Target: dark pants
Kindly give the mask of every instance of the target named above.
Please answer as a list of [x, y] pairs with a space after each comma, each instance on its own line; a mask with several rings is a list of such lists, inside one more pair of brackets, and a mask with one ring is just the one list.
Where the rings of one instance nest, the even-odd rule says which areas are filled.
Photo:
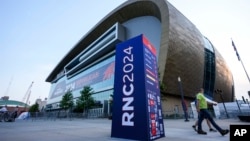
[[202, 129], [202, 125], [201, 127], [202, 121], [204, 120], [205, 116], [210, 122], [213, 126], [215, 128], [220, 132], [223, 130], [215, 123], [215, 122], [209, 113], [207, 109], [200, 109], [198, 121], [198, 131], [201, 131]]

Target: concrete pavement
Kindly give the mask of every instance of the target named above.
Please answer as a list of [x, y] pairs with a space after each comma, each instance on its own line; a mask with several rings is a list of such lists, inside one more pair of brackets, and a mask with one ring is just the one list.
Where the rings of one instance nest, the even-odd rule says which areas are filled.
[[[0, 141], [124, 141], [128, 139], [111, 138], [111, 120], [105, 119], [73, 119], [71, 120], [67, 119], [45, 120], [43, 119], [31, 121], [30, 119], [25, 121], [23, 120], [18, 120], [15, 122], [0, 122]], [[189, 122], [185, 122], [184, 119], [165, 119], [164, 122], [165, 129], [165, 133], [166, 137], [157, 139], [157, 141], [196, 141], [229, 141], [230, 134], [223, 136], [220, 135], [219, 132], [209, 132], [205, 120], [203, 123], [203, 127], [204, 131], [207, 131], [208, 135], [199, 135], [191, 128], [195, 121], [193, 118]], [[249, 122], [242, 122], [237, 119], [215, 119], [216, 123], [223, 128], [228, 128], [232, 124], [250, 124]]]

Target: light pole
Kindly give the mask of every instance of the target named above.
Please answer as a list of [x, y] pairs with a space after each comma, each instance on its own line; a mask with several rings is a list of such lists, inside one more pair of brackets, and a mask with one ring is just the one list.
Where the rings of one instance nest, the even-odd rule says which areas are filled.
[[181, 79], [182, 78], [178, 77], [179, 87], [181, 94], [182, 107], [184, 112], [185, 120], [185, 121], [189, 121], [188, 118], [188, 116], [186, 104], [184, 100], [184, 96], [182, 86]]
[[249, 102], [247, 98], [246, 101], [250, 109], [250, 107]]
[[239, 104], [237, 99], [235, 98], [237, 104], [240, 114], [242, 114]]
[[218, 89], [214, 91], [216, 92], [214, 93], [219, 94], [223, 104], [227, 117], [228, 119], [229, 117], [227, 110], [225, 106], [224, 100], [222, 94], [222, 90]]

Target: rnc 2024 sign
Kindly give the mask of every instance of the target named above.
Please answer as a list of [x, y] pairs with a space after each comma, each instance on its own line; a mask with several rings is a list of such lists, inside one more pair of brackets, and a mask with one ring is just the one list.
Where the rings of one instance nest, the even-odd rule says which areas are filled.
[[113, 107], [111, 137], [124, 138], [128, 139], [141, 140], [154, 140], [165, 136], [163, 119], [161, 106], [159, 85], [158, 76], [157, 62], [156, 55], [156, 50], [148, 40], [142, 35], [141, 35], [124, 42], [116, 45], [115, 72], [114, 92]]

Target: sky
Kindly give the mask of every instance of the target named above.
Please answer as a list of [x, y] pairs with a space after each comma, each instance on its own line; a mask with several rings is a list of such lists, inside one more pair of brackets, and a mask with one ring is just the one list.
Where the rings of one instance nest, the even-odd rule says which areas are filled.
[[[29, 100], [29, 104], [34, 104], [37, 98], [43, 99], [48, 98], [51, 84], [45, 81], [48, 76], [55, 67], [76, 43], [93, 27], [104, 17], [110, 12], [126, 0], [85, 1], [81, 0], [74, 0], [70, 1], [66, 0], [1, 0], [0, 3], [0, 63], [1, 67], [0, 74], [0, 97], [5, 96], [9, 96], [11, 100], [16, 100], [26, 102], [27, 98], [27, 92], [32, 83], [30, 96]], [[235, 86], [236, 99], [242, 99], [242, 96], [249, 99], [247, 92], [250, 91], [250, 83], [246, 75], [250, 72], [250, 58], [248, 54], [249, 46], [248, 42], [250, 37], [250, 0], [168, 0], [175, 7], [197, 27], [203, 35], [207, 37], [222, 55], [233, 75]], [[238, 61], [236, 54], [231, 43], [232, 38], [242, 61]]]

